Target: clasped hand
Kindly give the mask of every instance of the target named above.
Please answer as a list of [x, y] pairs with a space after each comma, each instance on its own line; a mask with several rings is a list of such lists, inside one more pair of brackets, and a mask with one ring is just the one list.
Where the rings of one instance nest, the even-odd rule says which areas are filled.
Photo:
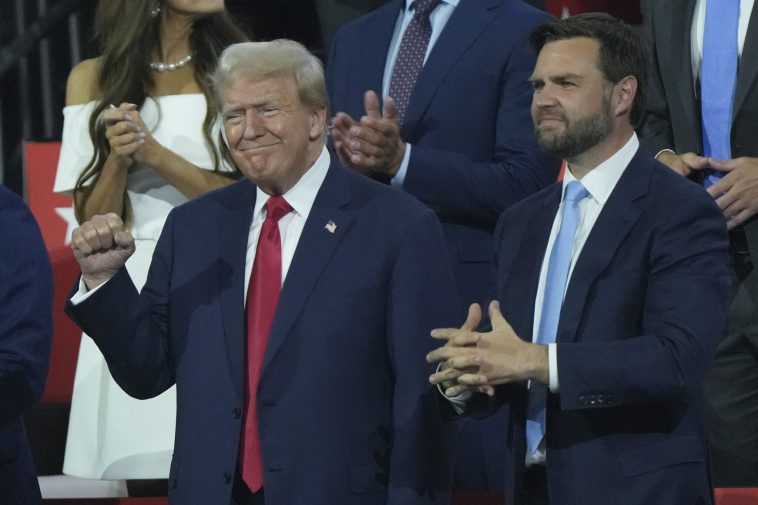
[[379, 99], [374, 91], [366, 91], [364, 98], [364, 105], [366, 113], [358, 122], [344, 112], [339, 112], [332, 120], [332, 135], [336, 153], [343, 164], [367, 175], [374, 173], [386, 174], [392, 177], [398, 172], [405, 152], [405, 145], [400, 136], [400, 128], [395, 105], [391, 97], [385, 99], [383, 115], [380, 110]]
[[493, 396], [494, 386], [530, 379], [548, 383], [548, 367], [547, 346], [528, 343], [521, 339], [502, 315], [497, 301], [492, 301], [489, 307], [489, 315], [493, 330], [486, 332], [474, 331], [481, 320], [481, 309], [478, 304], [472, 304], [466, 321], [461, 328], [443, 328], [432, 330], [431, 337], [446, 341], [445, 345], [427, 354], [427, 362], [442, 362], [442, 367], [429, 377], [432, 384], [442, 384], [447, 396], [455, 397], [466, 391], [478, 391]]
[[157, 144], [141, 117], [135, 104], [123, 103], [118, 107], [113, 106], [104, 110], [101, 117], [105, 127], [105, 136], [109, 143], [112, 152], [129, 165], [134, 161], [144, 163]]

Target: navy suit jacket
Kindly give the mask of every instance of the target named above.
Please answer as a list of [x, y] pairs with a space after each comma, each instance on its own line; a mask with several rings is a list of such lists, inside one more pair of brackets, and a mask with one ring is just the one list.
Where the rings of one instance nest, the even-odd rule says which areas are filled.
[[[427, 376], [434, 370], [425, 363], [425, 354], [437, 345], [428, 334], [433, 327], [455, 324], [457, 300], [439, 224], [433, 213], [402, 193], [333, 164], [310, 212], [284, 283], [267, 346], [257, 397], [266, 505], [313, 504], [442, 504], [448, 502], [452, 459], [447, 450], [455, 427], [443, 423]], [[84, 302], [67, 309], [102, 350], [115, 379], [132, 397], [153, 397], [176, 383], [178, 404], [176, 441], [169, 481], [169, 503], [180, 505], [229, 504], [242, 428], [246, 371], [244, 297], [245, 255], [256, 190], [252, 182], [245, 180], [182, 205], [171, 212], [158, 243], [146, 284], [139, 296], [124, 269]], [[331, 220], [338, 226], [333, 233], [324, 227]]]
[[34, 465], [26, 438], [21, 415], [42, 396], [48, 369], [52, 331], [52, 279], [49, 259], [37, 225], [32, 215], [20, 199], [4, 187], [0, 186], [0, 504], [42, 504]]
[[[706, 369], [725, 326], [729, 281], [726, 227], [718, 207], [702, 188], [653, 160], [652, 154], [640, 150], [627, 168], [604, 207], [581, 252], [568, 284], [557, 331], [558, 394], [548, 394], [546, 444], [550, 502], [568, 505], [611, 503], [615, 505], [711, 504], [709, 466], [702, 419], [702, 386]], [[538, 279], [551, 228], [561, 198], [561, 184], [556, 184], [504, 212], [498, 228], [498, 291], [503, 313], [520, 337], [531, 342]], [[509, 418], [507, 433], [510, 463], [517, 471], [508, 473], [507, 490], [521, 490], [525, 451], [526, 387], [521, 383], [499, 388], [497, 398]], [[521, 496], [517, 492], [507, 498], [508, 504], [521, 504]]]
[[[403, 189], [433, 209], [442, 223], [461, 302], [458, 316], [463, 322], [470, 302], [487, 303], [492, 299], [495, 275], [492, 233], [500, 213], [507, 207], [553, 182], [560, 164], [537, 146], [530, 115], [531, 87], [528, 80], [533, 70], [536, 55], [529, 47], [529, 36], [537, 25], [550, 19], [549, 15], [517, 0], [460, 0], [430, 53], [413, 90], [401, 129], [402, 139], [413, 145]], [[343, 27], [334, 37], [327, 62], [327, 87], [333, 112], [345, 112], [357, 119], [364, 115], [363, 95], [371, 89], [381, 96], [386, 57], [398, 17], [404, 6], [404, 0], [391, 0], [387, 5]]]

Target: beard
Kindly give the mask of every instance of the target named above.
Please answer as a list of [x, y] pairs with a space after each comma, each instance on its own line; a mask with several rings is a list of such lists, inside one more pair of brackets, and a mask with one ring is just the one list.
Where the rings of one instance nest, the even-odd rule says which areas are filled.
[[[572, 121], [563, 114], [561, 118], [565, 126], [565, 131], [561, 133], [551, 133], [540, 128], [539, 123], [535, 124], [535, 132], [539, 145], [544, 149], [559, 158], [569, 160], [587, 151], [607, 138], [613, 128], [610, 107], [610, 96], [606, 94], [600, 111], [593, 115], [582, 117]], [[555, 115], [554, 111], [551, 115]]]

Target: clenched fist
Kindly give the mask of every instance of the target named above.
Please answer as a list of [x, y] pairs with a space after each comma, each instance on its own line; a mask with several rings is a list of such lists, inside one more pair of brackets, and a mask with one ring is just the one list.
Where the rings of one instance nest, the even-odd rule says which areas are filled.
[[130, 232], [124, 229], [123, 222], [119, 216], [113, 213], [103, 215], [97, 215], [74, 230], [72, 234], [72, 249], [82, 271], [82, 279], [89, 290], [93, 289], [113, 277], [133, 253], [135, 249], [134, 240]]

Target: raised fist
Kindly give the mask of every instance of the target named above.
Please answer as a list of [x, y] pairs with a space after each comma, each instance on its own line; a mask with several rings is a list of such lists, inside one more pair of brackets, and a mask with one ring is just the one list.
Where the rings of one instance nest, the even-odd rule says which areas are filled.
[[134, 240], [130, 232], [124, 229], [123, 220], [116, 214], [110, 213], [105, 215], [97, 215], [74, 230], [72, 234], [72, 249], [82, 271], [82, 279], [89, 290], [93, 289], [113, 277], [133, 253], [135, 249]]

